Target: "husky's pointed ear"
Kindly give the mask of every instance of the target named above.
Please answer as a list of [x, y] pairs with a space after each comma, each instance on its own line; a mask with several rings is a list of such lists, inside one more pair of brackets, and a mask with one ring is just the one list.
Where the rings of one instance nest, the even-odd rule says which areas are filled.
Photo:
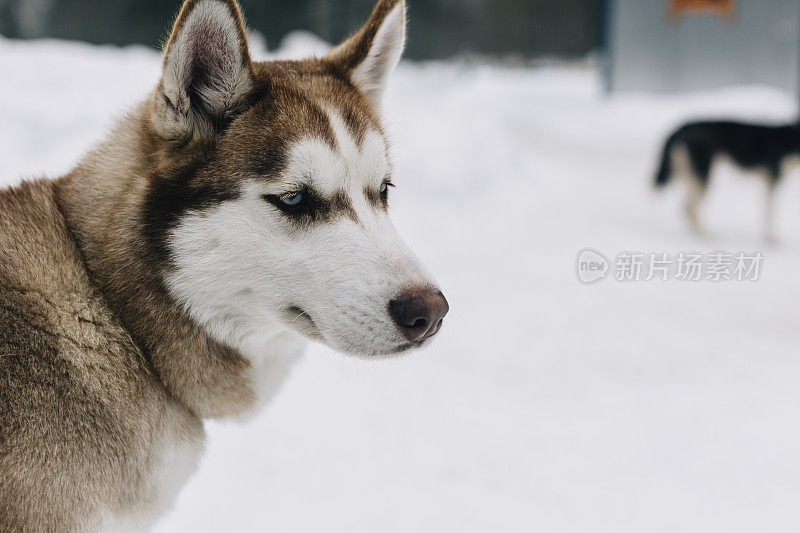
[[352, 82], [372, 100], [375, 105], [379, 106], [389, 77], [398, 64], [405, 46], [406, 32], [406, 0], [380, 0], [366, 25], [332, 51], [326, 59], [348, 74]]
[[178, 16], [164, 52], [162, 79], [156, 97], [156, 126], [165, 136], [175, 138], [190, 138], [194, 135], [205, 137], [216, 135], [241, 108], [254, 86], [253, 68], [249, 52], [243, 18], [236, 0], [186, 0]]

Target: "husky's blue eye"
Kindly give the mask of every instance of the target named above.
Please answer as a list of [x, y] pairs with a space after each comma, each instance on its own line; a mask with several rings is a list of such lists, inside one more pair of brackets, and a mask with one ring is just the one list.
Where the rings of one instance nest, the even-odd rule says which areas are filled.
[[389, 181], [384, 181], [381, 186], [380, 189], [380, 193], [385, 195], [388, 191], [389, 187], [394, 187], [394, 185]]
[[291, 207], [296, 207], [302, 204], [304, 200], [304, 197], [302, 193], [296, 193], [296, 194], [282, 198], [281, 201], [284, 205]]
[[313, 215], [314, 207], [313, 195], [305, 189], [299, 192], [289, 193], [282, 195], [263, 195], [261, 198], [283, 212], [286, 216], [298, 217], [304, 215]]

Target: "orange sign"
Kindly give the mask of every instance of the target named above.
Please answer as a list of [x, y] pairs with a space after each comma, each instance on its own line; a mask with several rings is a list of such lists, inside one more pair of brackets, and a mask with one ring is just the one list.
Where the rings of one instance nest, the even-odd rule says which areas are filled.
[[735, 0], [669, 0], [669, 10], [671, 17], [678, 18], [688, 15], [697, 14], [715, 14], [720, 16], [729, 18], [735, 16]]

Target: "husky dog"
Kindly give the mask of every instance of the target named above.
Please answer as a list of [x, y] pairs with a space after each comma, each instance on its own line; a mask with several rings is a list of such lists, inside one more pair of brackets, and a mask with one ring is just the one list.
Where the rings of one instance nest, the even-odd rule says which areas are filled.
[[434, 281], [392, 228], [387, 211], [393, 171], [379, 111], [381, 96], [405, 42], [405, 0], [380, 0], [367, 24], [324, 58], [260, 63], [251, 61], [242, 15], [236, 0], [186, 0], [164, 51], [162, 78], [150, 96], [116, 126], [112, 134], [67, 175], [55, 181], [34, 181], [0, 192], [0, 530], [52, 531], [146, 529], [165, 511], [196, 466], [203, 449], [203, 419], [242, 416], [275, 393], [309, 338], [360, 357], [390, 356], [426, 345], [439, 330], [449, 306]]
[[759, 173], [765, 181], [767, 192], [767, 205], [765, 217], [765, 236], [768, 241], [774, 241], [773, 222], [773, 210], [775, 188], [781, 179], [800, 158], [800, 125], [773, 126], [755, 125], [732, 122], [699, 122], [685, 125], [670, 136], [665, 145], [655, 183], [658, 188], [665, 187], [675, 176], [685, 180], [688, 190], [686, 212], [692, 229], [699, 234], [703, 233], [699, 215], [699, 209], [707, 189], [714, 162], [720, 158], [726, 158], [744, 170]]

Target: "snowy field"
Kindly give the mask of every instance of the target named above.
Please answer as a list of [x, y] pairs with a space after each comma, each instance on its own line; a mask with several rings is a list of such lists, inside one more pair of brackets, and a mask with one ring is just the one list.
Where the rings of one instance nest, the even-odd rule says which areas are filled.
[[[764, 190], [759, 182], [722, 168], [704, 214], [712, 237], [704, 241], [691, 237], [681, 216], [681, 194], [677, 187], [658, 197], [649, 187], [663, 135], [686, 118], [725, 116], [772, 121], [790, 120], [797, 110], [792, 96], [766, 88], [735, 88], [677, 98], [642, 95], [603, 97], [597, 69], [584, 65], [522, 69], [495, 66], [403, 63], [387, 96], [386, 112], [395, 147], [397, 189], [392, 213], [401, 231], [442, 281], [453, 310], [439, 339], [429, 350], [398, 360], [368, 365], [314, 345], [275, 403], [249, 424], [210, 423], [208, 452], [200, 469], [159, 531], [388, 532], [796, 532], [800, 527], [800, 183], [796, 175], [779, 190], [778, 245], [766, 246], [760, 239]], [[60, 176], [107, 130], [113, 117], [147, 94], [159, 76], [159, 55], [143, 48], [117, 49], [56, 42], [0, 42], [0, 180], [7, 184], [41, 174]], [[620, 252], [761, 251], [765, 257], [761, 280], [747, 283], [603, 282], [587, 288], [576, 280], [577, 253], [588, 246], [614, 257]], [[314, 43], [296, 35], [282, 53], [305, 53]]]

